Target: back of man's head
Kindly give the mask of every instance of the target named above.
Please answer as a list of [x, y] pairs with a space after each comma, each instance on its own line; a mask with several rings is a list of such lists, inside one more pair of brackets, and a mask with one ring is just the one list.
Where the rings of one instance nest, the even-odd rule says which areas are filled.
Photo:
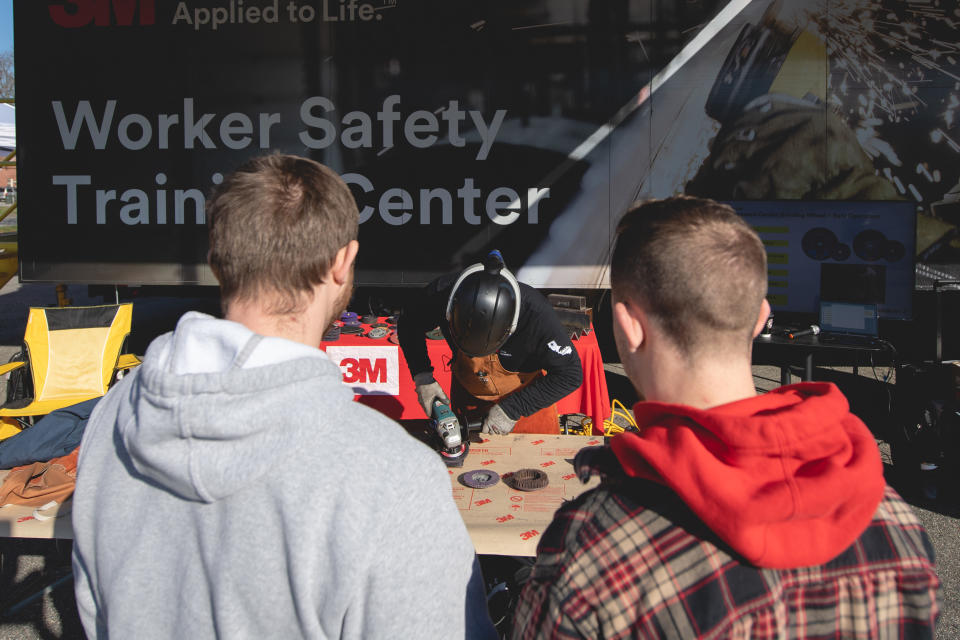
[[224, 310], [233, 302], [260, 299], [272, 314], [285, 314], [301, 310], [312, 294], [313, 287], [324, 281], [338, 251], [357, 237], [359, 216], [356, 204], [347, 186], [332, 170], [310, 159], [288, 155], [274, 154], [253, 159], [241, 166], [217, 188], [207, 206], [210, 234], [209, 264], [220, 284]]
[[689, 359], [698, 355], [703, 347], [735, 350], [747, 354], [767, 288], [766, 253], [760, 238], [731, 207], [711, 200], [681, 196], [634, 205], [621, 219], [611, 262], [611, 286], [616, 299], [633, 302], [652, 318], [680, 352]]

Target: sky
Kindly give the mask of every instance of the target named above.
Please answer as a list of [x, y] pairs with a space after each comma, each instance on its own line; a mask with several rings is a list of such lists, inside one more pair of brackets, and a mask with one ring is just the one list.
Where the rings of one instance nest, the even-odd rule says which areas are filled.
[[0, 0], [0, 52], [8, 51], [13, 49], [13, 21], [12, 0]]

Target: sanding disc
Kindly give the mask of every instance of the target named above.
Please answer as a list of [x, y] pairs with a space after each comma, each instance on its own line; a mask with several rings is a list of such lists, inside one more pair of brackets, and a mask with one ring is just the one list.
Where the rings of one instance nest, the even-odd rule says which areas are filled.
[[885, 257], [889, 262], [895, 262], [903, 258], [906, 252], [905, 246], [901, 243], [897, 241], [888, 241], [886, 246]]
[[365, 315], [360, 319], [363, 324], [371, 325], [379, 321], [379, 317], [369, 314]]
[[328, 342], [335, 341], [339, 339], [341, 334], [341, 330], [339, 326], [333, 325], [324, 335], [322, 341]]
[[816, 227], [806, 232], [801, 240], [801, 248], [806, 255], [816, 260], [824, 260], [830, 257], [834, 253], [838, 240], [836, 234], [829, 229], [822, 227]]
[[388, 331], [386, 328], [378, 327], [376, 328], [372, 328], [365, 336], [371, 339], [382, 339], [388, 335]]
[[491, 487], [498, 483], [500, 478], [499, 474], [491, 470], [480, 469], [463, 473], [457, 479], [466, 486], [477, 489], [482, 489]]
[[353, 322], [359, 320], [358, 315], [354, 312], [346, 311], [340, 314], [340, 320], [344, 322]]
[[868, 261], [876, 261], [885, 255], [888, 243], [885, 235], [877, 229], [866, 229], [855, 236], [853, 242], [853, 250], [856, 255], [863, 260]]
[[542, 470], [526, 468], [518, 470], [511, 475], [508, 484], [514, 489], [524, 491], [532, 491], [544, 488], [548, 485], [548, 477]]

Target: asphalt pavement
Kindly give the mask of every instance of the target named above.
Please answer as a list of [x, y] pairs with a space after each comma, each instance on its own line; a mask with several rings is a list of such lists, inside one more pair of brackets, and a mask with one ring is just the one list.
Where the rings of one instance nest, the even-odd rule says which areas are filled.
[[[0, 539], [0, 639], [62, 639], [85, 638], [77, 617], [70, 566], [71, 541]], [[888, 444], [878, 439], [889, 482], [905, 496], [926, 528], [936, 551], [939, 574], [942, 582], [943, 612], [938, 629], [938, 638], [960, 640], [960, 505], [948, 504], [897, 484], [899, 480], [892, 472]], [[5, 362], [20, 348], [29, 306], [56, 306], [57, 294], [53, 285], [21, 285], [12, 281], [0, 289], [0, 362]], [[135, 305], [131, 351], [142, 354], [151, 338], [173, 328], [181, 313], [194, 309], [216, 314], [218, 302], [210, 298], [169, 298], [138, 299]], [[872, 427], [871, 420], [879, 420], [877, 408], [884, 408], [895, 377], [888, 369], [861, 369], [856, 377], [849, 368], [817, 369], [817, 379], [831, 379], [852, 389], [851, 403], [855, 411], [862, 407], [865, 422]], [[635, 394], [620, 365], [613, 361], [605, 365], [610, 396], [630, 407], [635, 399]], [[758, 365], [753, 371], [757, 390], [766, 391], [780, 385], [780, 369]], [[70, 286], [66, 295], [76, 305], [104, 303], [102, 297], [88, 297], [86, 287]]]

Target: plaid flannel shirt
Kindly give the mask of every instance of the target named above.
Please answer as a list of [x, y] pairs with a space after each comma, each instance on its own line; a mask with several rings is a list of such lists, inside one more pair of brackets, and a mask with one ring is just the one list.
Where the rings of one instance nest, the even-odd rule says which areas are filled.
[[940, 608], [939, 587], [930, 540], [908, 505], [888, 486], [872, 522], [853, 545], [825, 565], [784, 570], [758, 568], [750, 565], [718, 539], [669, 489], [653, 482], [626, 478], [609, 448], [598, 448], [590, 460], [577, 460], [581, 478], [597, 472], [604, 476], [604, 484], [561, 507], [538, 546], [538, 559], [515, 612], [513, 638], [837, 638], [841, 637], [933, 638]]

